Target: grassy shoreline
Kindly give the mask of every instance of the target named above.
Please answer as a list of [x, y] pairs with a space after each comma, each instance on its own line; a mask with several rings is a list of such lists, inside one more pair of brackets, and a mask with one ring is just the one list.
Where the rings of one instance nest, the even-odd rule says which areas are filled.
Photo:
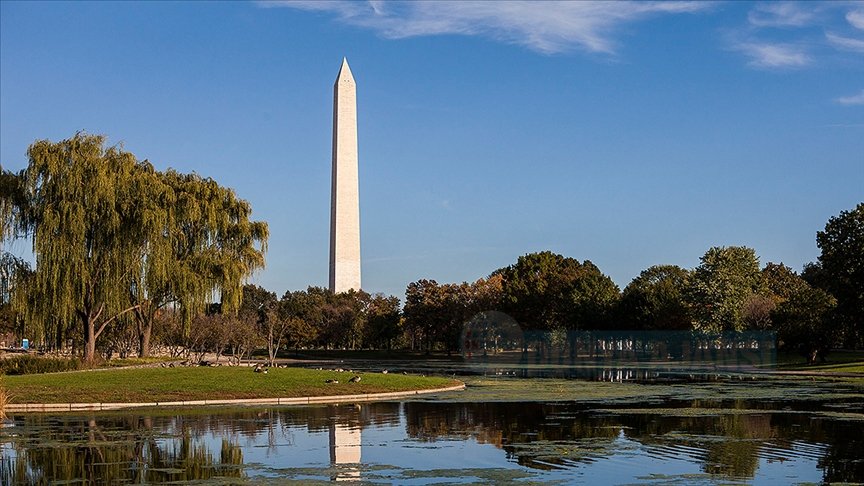
[[[248, 367], [184, 367], [166, 368], [155, 366], [156, 360], [128, 360], [111, 364], [127, 366], [123, 368], [98, 368], [98, 373], [79, 371], [0, 376], [0, 411], [4, 396], [7, 404], [58, 403], [119, 403], [310, 397], [318, 397], [410, 391], [447, 387], [461, 382], [447, 378], [432, 378], [394, 373], [386, 374], [368, 372], [360, 373], [362, 380], [358, 383], [347, 382], [355, 373], [292, 368], [273, 368], [267, 374], [255, 373]], [[794, 355], [780, 352], [777, 363], [759, 370], [759, 374], [772, 375], [779, 378], [807, 377], [830, 380], [840, 380], [859, 384], [864, 383], [864, 352], [858, 351], [832, 352], [827, 364], [805, 365]], [[357, 353], [349, 355], [331, 352], [300, 357], [305, 363], [349, 360], [353, 357], [359, 362], [381, 360], [377, 353], [370, 356]], [[457, 364], [457, 357], [431, 356], [426, 360], [438, 362], [443, 360]], [[387, 362], [393, 363], [398, 354], [390, 354], [381, 367]], [[339, 384], [327, 384], [325, 380], [338, 380]], [[404, 358], [417, 358], [413, 356], [400, 356]]]
[[[361, 394], [409, 391], [439, 388], [459, 384], [457, 380], [446, 378], [396, 374], [360, 373], [361, 381], [353, 384], [348, 381], [356, 373], [312, 370], [297, 368], [275, 368], [266, 373], [254, 373], [249, 367], [179, 367], [175, 368], [135, 368], [103, 370], [97, 373], [82, 371], [4, 377], [3, 384], [8, 397], [8, 404], [41, 403], [97, 403], [190, 401], [198, 400], [280, 398]], [[338, 380], [338, 384], [324, 382], [331, 379]]]

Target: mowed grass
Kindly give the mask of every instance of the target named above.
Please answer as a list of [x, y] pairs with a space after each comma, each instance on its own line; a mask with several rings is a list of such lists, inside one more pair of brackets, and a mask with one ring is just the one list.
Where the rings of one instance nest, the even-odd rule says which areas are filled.
[[795, 368], [796, 370], [805, 371], [831, 372], [844, 373], [864, 373], [864, 361], [859, 361], [857, 362], [841, 363], [835, 364], [815, 365]]
[[[455, 379], [396, 374], [360, 373], [360, 383], [347, 382], [356, 373], [312, 370], [297, 368], [275, 368], [266, 373], [255, 373], [250, 367], [179, 367], [175, 368], [146, 368], [81, 371], [4, 377], [3, 382], [10, 404], [33, 403], [78, 403], [153, 402], [230, 399], [273, 398], [361, 394], [429, 389], [461, 384]], [[324, 383], [329, 379], [339, 380], [338, 384]]]
[[778, 355], [778, 369], [786, 371], [803, 371], [849, 373], [864, 373], [864, 351], [833, 351], [827, 355], [827, 363], [823, 363], [812, 365], [808, 365], [800, 361], [804, 358], [797, 357], [797, 361], [793, 361], [797, 356], [790, 354]]

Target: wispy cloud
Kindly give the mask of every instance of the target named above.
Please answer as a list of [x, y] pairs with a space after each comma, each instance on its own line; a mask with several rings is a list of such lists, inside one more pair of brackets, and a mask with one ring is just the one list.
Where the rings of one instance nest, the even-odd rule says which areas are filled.
[[832, 62], [842, 58], [838, 51], [864, 52], [864, 41], [860, 38], [858, 29], [864, 29], [864, 13], [859, 4], [844, 2], [763, 2], [751, 7], [747, 14], [747, 22], [730, 33], [726, 38], [732, 48], [741, 52], [749, 59], [748, 66], [764, 69], [784, 69], [817, 66], [824, 62]]
[[836, 98], [835, 101], [836, 102], [843, 105], [864, 105], [864, 88], [859, 93], [849, 96]]
[[813, 20], [815, 15], [812, 9], [802, 7], [800, 3], [785, 2], [780, 3], [768, 3], [758, 5], [751, 10], [748, 15], [748, 20], [751, 25], [759, 27], [800, 27], [810, 24]]
[[854, 10], [847, 13], [845, 17], [849, 24], [858, 29], [864, 30], [864, 10]]
[[656, 16], [698, 12], [714, 7], [710, 2], [645, 2], [639, 1], [601, 2], [586, 1], [574, 2], [521, 1], [498, 2], [486, 1], [445, 2], [441, 1], [386, 2], [372, 1], [363, 3], [350, 1], [265, 1], [258, 4], [267, 7], [285, 7], [327, 12], [335, 15], [340, 22], [373, 30], [385, 37], [394, 39], [445, 34], [479, 36], [524, 46], [532, 50], [548, 54], [564, 52], [578, 49], [592, 53], [615, 54], [619, 48], [615, 33], [621, 26]]
[[841, 36], [833, 33], [826, 33], [826, 38], [830, 44], [840, 49], [858, 52], [864, 52], [864, 40], [848, 37]]
[[864, 123], [856, 124], [855, 123], [847, 124], [837, 123], [839, 124], [831, 124], [825, 125], [825, 127], [830, 128], [864, 128]]
[[733, 46], [733, 48], [742, 52], [751, 60], [747, 63], [753, 67], [764, 68], [798, 68], [806, 66], [812, 62], [812, 58], [807, 53], [802, 46], [787, 44], [776, 44], [761, 42], [741, 42]]

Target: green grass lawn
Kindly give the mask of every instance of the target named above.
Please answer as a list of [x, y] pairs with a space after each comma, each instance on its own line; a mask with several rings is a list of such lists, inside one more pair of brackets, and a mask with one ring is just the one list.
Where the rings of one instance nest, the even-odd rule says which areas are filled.
[[831, 372], [854, 373], [864, 373], [864, 351], [854, 351], [840, 350], [830, 352], [827, 356], [827, 362], [823, 364], [807, 365], [805, 359], [795, 353], [778, 353], [778, 360], [776, 368], [783, 371], [810, 371]]
[[[176, 368], [145, 368], [66, 372], [3, 377], [2, 382], [11, 403], [78, 403], [147, 402], [323, 396], [404, 391], [435, 388], [459, 384], [455, 379], [395, 374], [361, 373], [362, 380], [358, 383], [347, 382], [355, 374], [347, 372], [321, 371], [296, 368], [274, 368], [266, 374], [253, 372], [249, 367], [180, 367]], [[340, 384], [325, 384], [326, 379], [336, 379]]]
[[857, 362], [853, 362], [818, 365], [794, 367], [794, 370], [799, 371], [812, 371], [827, 372], [850, 373], [864, 373], [864, 361], [859, 361]]

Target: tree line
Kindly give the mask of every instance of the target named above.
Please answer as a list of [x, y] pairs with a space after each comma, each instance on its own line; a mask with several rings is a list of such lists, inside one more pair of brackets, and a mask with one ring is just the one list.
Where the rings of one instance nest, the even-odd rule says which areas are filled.
[[[754, 249], [738, 246], [709, 248], [693, 270], [671, 265], [655, 265], [643, 271], [622, 290], [594, 264], [546, 251], [520, 256], [516, 262], [474, 282], [444, 283], [423, 279], [408, 284], [403, 307], [396, 296], [372, 295], [362, 291], [337, 294], [318, 287], [285, 293], [279, 300], [273, 292], [249, 284], [243, 288], [243, 303], [236, 315], [214, 311], [193, 321], [192, 333], [172, 332], [160, 334], [160, 342], [180, 350], [229, 351], [235, 355], [258, 348], [265, 349], [272, 360], [280, 350], [325, 349], [402, 349], [459, 353], [467, 323], [480, 313], [496, 309], [513, 317], [522, 332], [565, 334], [570, 331], [693, 331], [704, 334], [758, 330], [776, 333], [781, 347], [798, 351], [813, 361], [834, 346], [859, 347], [862, 343], [862, 253], [856, 250], [864, 239], [864, 204], [830, 219], [825, 229], [816, 235], [822, 254], [800, 274], [780, 262], [761, 265]], [[182, 329], [176, 312], [164, 312], [170, 322], [162, 326], [163, 330]]]
[[474, 282], [444, 283], [423, 279], [408, 284], [403, 307], [396, 296], [372, 295], [362, 291], [335, 294], [317, 286], [278, 297], [266, 289], [244, 284], [254, 271], [263, 267], [268, 232], [266, 223], [251, 220], [251, 205], [211, 179], [172, 170], [160, 171], [119, 147], [106, 147], [104, 137], [80, 133], [62, 142], [36, 141], [28, 150], [29, 166], [20, 172], [0, 171], [0, 225], [4, 246], [16, 238], [30, 239], [36, 260], [34, 268], [4, 250], [0, 259], [0, 319], [5, 331], [28, 337], [48, 349], [65, 349], [71, 344], [88, 361], [113, 353], [147, 356], [153, 346], [188, 354], [214, 353], [241, 356], [265, 348], [270, 359], [285, 349], [403, 349], [458, 352], [464, 325], [480, 312], [495, 310], [511, 315], [522, 331], [557, 332], [580, 330], [678, 330], [711, 333], [757, 329], [776, 332], [782, 346], [799, 349], [812, 358], [833, 346], [860, 347], [864, 342], [864, 202], [831, 218], [815, 238], [821, 251], [818, 261], [805, 266], [800, 275], [782, 263], [761, 264], [754, 249], [738, 246], [709, 248], [694, 269], [659, 264], [643, 271], [622, 290], [590, 260], [581, 261], [547, 251], [528, 254]]
[[859, 348], [864, 344], [864, 202], [829, 219], [824, 230], [817, 233], [816, 240], [821, 252], [817, 262], [806, 264], [800, 275], [782, 263], [769, 263], [762, 267], [754, 249], [742, 246], [712, 247], [702, 256], [698, 267], [687, 269], [672, 265], [656, 265], [644, 270], [621, 291], [595, 264], [546, 251], [522, 256], [514, 264], [498, 270], [472, 284], [442, 284], [429, 280], [420, 280], [408, 285], [403, 315], [404, 331], [413, 342], [418, 339], [426, 349], [458, 350], [463, 325], [479, 310], [500, 310], [513, 317], [523, 331], [564, 332], [578, 330], [694, 331], [707, 334], [753, 330], [775, 332], [781, 347], [801, 351], [811, 362], [833, 347]]
[[[258, 286], [247, 284], [242, 289], [242, 303], [236, 312], [223, 310], [220, 303], [213, 303], [203, 312], [194, 316], [188, 326], [183, 325], [181, 312], [174, 308], [162, 308], [154, 318], [152, 345], [174, 357], [188, 359], [196, 363], [202, 362], [206, 354], [216, 354], [217, 360], [224, 356], [237, 362], [257, 352], [273, 363], [280, 353], [311, 349], [390, 349], [399, 338], [401, 331], [401, 315], [398, 298], [381, 294], [371, 295], [362, 291], [352, 291], [336, 294], [320, 287], [310, 287], [304, 291], [288, 291], [279, 299], [276, 294]], [[131, 322], [120, 322], [109, 330], [100, 348], [104, 355], [118, 354], [121, 358], [134, 354], [138, 344], [138, 337]]]

